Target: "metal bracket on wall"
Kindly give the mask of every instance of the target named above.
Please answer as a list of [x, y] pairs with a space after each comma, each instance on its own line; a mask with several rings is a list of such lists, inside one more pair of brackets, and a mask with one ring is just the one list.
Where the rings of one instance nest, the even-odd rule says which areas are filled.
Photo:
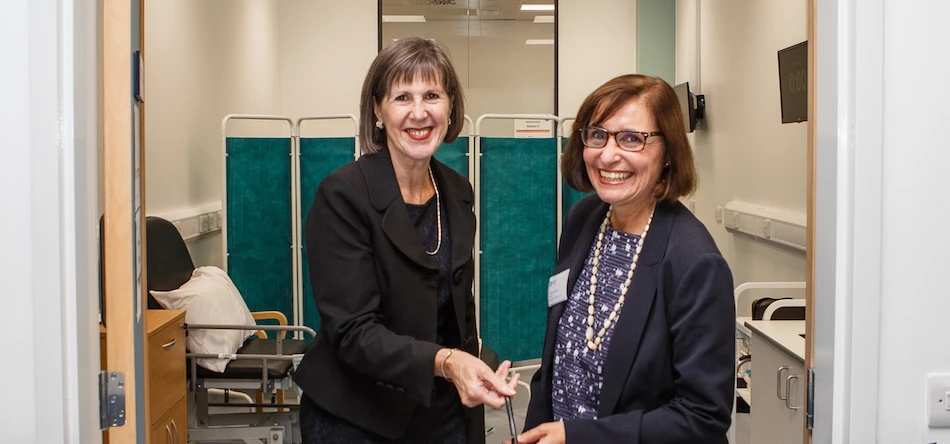
[[100, 429], [105, 430], [111, 427], [119, 427], [124, 425], [126, 421], [124, 373], [120, 372], [116, 372], [100, 371], [99, 378], [99, 397]]

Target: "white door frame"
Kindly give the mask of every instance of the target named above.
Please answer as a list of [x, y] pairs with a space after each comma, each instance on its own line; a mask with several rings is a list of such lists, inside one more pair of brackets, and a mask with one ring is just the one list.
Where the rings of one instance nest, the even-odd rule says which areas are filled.
[[97, 443], [101, 438], [98, 428], [97, 376], [99, 367], [97, 253], [97, 163], [98, 125], [96, 81], [96, 2], [92, 0], [16, 0], [4, 3], [0, 17], [0, 58], [7, 62], [0, 72], [0, 134], [5, 135], [0, 147], [0, 184], [5, 215], [0, 223], [0, 244], [5, 245], [0, 260], [0, 278], [5, 284], [4, 304], [8, 317], [1, 330], [10, 342], [9, 356], [26, 365], [0, 366], [0, 375], [10, 389], [0, 410], [4, 420], [1, 435], [11, 442]]
[[[878, 359], [881, 289], [881, 248], [883, 121], [883, 0], [816, 0], [816, 141], [816, 186], [814, 335], [815, 411], [813, 443], [877, 442]], [[860, 295], [858, 304], [854, 303], [854, 295]]]

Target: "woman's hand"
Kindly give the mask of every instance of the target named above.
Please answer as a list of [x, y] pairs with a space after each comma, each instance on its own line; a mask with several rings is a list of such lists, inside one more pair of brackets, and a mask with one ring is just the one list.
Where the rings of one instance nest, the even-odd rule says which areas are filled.
[[[564, 444], [566, 439], [564, 425], [563, 421], [556, 421], [542, 424], [532, 429], [525, 432], [518, 436], [518, 444], [524, 444], [536, 443], [539, 444]], [[504, 444], [511, 444], [510, 440], [506, 440]]]
[[[504, 407], [505, 403], [504, 397], [514, 396], [516, 392], [515, 388], [521, 374], [517, 374], [506, 383], [506, 377], [511, 365], [510, 361], [504, 361], [494, 373], [485, 363], [478, 358], [461, 350], [455, 350], [444, 363], [445, 374], [454, 384], [460, 396], [462, 404], [468, 407], [472, 407], [484, 404], [496, 409]], [[438, 356], [444, 355], [441, 352]]]

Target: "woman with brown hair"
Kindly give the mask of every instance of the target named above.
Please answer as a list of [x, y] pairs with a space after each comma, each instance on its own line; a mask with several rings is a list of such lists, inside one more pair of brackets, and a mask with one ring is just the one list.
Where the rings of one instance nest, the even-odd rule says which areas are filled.
[[421, 38], [402, 39], [380, 53], [370, 67], [362, 90], [360, 140], [364, 156], [342, 167], [321, 181], [307, 219], [306, 238], [311, 283], [321, 319], [320, 331], [293, 377], [304, 392], [301, 402], [301, 426], [305, 443], [484, 443], [483, 403], [500, 409], [506, 396], [513, 396], [517, 377], [504, 381], [511, 363], [505, 360], [495, 373], [479, 359], [472, 290], [474, 271], [472, 252], [475, 230], [472, 187], [467, 180], [432, 157], [441, 143], [454, 141], [465, 123], [462, 90], [448, 55], [435, 43]]
[[532, 380], [532, 395], [520, 443], [725, 443], [733, 399], [734, 311], [731, 271], [705, 227], [678, 200], [696, 188], [696, 171], [675, 92], [661, 79], [640, 75], [615, 77], [594, 91], [581, 105], [561, 164], [566, 180], [574, 189], [597, 192], [573, 205], [561, 235], [558, 261], [549, 288], [549, 313], [541, 367]]

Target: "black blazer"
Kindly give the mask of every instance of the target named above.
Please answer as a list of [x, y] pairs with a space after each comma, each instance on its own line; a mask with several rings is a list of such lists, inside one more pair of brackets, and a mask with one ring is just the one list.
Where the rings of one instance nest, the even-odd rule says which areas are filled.
[[[320, 332], [293, 377], [308, 397], [327, 412], [386, 438], [402, 436], [416, 405], [429, 406], [434, 382], [434, 359], [441, 346], [436, 344], [438, 260], [426, 254], [420, 238], [410, 220], [398, 186], [389, 152], [384, 150], [341, 167], [321, 181], [307, 219], [306, 236], [311, 284], [321, 319]], [[468, 181], [434, 158], [430, 163], [446, 211], [441, 222], [449, 224], [451, 243], [452, 296], [463, 349], [477, 357], [477, 340], [472, 289], [474, 270], [472, 252], [475, 229], [472, 188]], [[471, 442], [484, 442], [483, 409], [467, 409], [467, 427]]]
[[[644, 443], [725, 443], [734, 397], [734, 330], [735, 314], [731, 271], [705, 227], [679, 203], [658, 203], [625, 303], [615, 327], [603, 371], [604, 381], [596, 420], [568, 420], [564, 422], [567, 443]], [[567, 290], [570, 295], [608, 207], [593, 194], [581, 200], [572, 208], [561, 236], [556, 273], [570, 268]], [[558, 324], [567, 302], [549, 308], [541, 368], [532, 379], [532, 396], [527, 413], [525, 430], [553, 420], [551, 391], [553, 354]]]

